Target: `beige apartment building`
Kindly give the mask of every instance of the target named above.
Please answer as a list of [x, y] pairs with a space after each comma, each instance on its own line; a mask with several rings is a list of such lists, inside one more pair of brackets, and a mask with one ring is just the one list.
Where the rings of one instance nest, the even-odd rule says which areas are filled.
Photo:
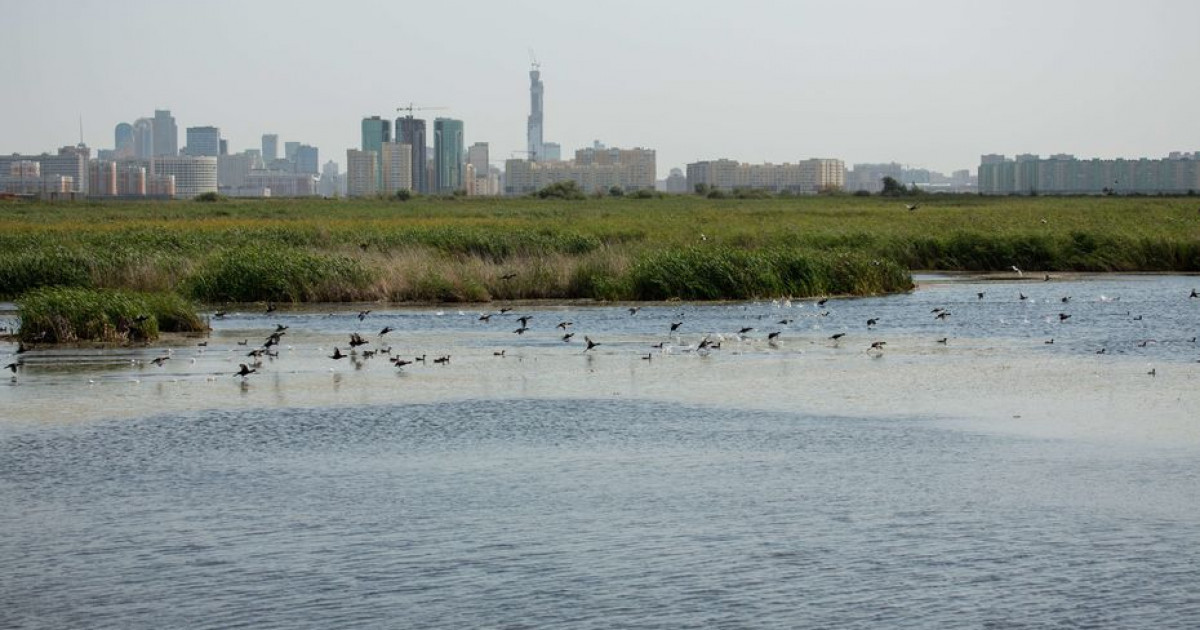
[[814, 158], [793, 164], [748, 164], [726, 159], [696, 162], [687, 165], [687, 181], [689, 190], [694, 190], [699, 185], [704, 185], [711, 189], [730, 191], [736, 189], [750, 189], [777, 192], [787, 191], [796, 194], [815, 194], [823, 191], [840, 190], [845, 186], [845, 168], [843, 160]]
[[511, 195], [530, 194], [548, 185], [562, 181], [574, 181], [585, 193], [606, 192], [615, 186], [627, 192], [655, 189], [656, 175], [656, 152], [652, 149], [637, 148], [629, 149], [598, 147], [577, 150], [574, 161], [533, 161], [514, 159], [507, 160], [505, 164], [505, 193]]

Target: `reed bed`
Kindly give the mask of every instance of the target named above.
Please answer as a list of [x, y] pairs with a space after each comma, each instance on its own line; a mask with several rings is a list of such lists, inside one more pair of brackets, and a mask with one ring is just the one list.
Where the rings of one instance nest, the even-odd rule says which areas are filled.
[[205, 204], [178, 202], [58, 204], [14, 204], [0, 207], [0, 296], [12, 298], [45, 286], [170, 291], [201, 301], [476, 301], [548, 298], [635, 299], [720, 299], [775, 295], [859, 294], [906, 290], [908, 270], [1001, 271], [1014, 266], [1030, 270], [1200, 272], [1200, 200], [1188, 197], [989, 198], [969, 196], [927, 196], [913, 213], [897, 200], [843, 196], [779, 199], [706, 199], [689, 196], [637, 199], [627, 198], [572, 201], [524, 199], [414, 200], [405, 203], [377, 200], [252, 200]]
[[167, 293], [141, 293], [126, 291], [64, 287], [46, 287], [27, 292], [18, 302], [21, 318], [18, 336], [22, 341], [34, 343], [66, 343], [93, 341], [118, 343], [156, 340], [161, 332], [198, 332], [207, 330], [207, 324], [198, 316], [194, 307], [178, 295]]

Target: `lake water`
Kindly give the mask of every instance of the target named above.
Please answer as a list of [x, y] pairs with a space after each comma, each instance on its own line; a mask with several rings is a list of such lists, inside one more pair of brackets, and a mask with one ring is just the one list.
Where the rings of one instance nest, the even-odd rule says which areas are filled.
[[[1200, 278], [1158, 276], [952, 282], [928, 276], [912, 294], [852, 300], [646, 305], [632, 315], [624, 305], [525, 305], [481, 323], [480, 308], [372, 308], [361, 321], [353, 308], [230, 312], [207, 338], [124, 350], [35, 350], [0, 390], [0, 628], [94, 628], [399, 628], [881, 628], [1200, 628], [1200, 346], [1200, 300], [1187, 297]], [[407, 359], [425, 354], [428, 361], [397, 369], [382, 357], [328, 359], [353, 331]], [[280, 353], [244, 380], [231, 373], [277, 324], [289, 325]], [[559, 321], [572, 321], [577, 337], [563, 343]], [[532, 315], [527, 333], [516, 335], [517, 315]], [[716, 351], [696, 348], [704, 337], [722, 342]], [[585, 334], [601, 345], [584, 352]]]

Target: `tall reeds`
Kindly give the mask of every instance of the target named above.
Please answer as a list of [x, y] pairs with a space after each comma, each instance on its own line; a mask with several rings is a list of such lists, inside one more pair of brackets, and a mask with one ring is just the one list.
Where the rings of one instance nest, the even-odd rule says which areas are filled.
[[177, 295], [161, 293], [153, 294], [68, 287], [49, 287], [31, 290], [19, 300], [20, 318], [19, 339], [34, 343], [69, 343], [83, 341], [116, 342], [147, 341], [157, 339], [161, 332], [196, 332], [206, 330], [207, 326], [190, 304]]

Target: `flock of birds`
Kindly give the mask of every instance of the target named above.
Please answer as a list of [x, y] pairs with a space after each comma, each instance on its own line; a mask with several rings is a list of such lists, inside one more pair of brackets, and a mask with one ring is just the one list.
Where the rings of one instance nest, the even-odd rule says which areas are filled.
[[[359, 332], [351, 332], [346, 343], [347, 351], [343, 352], [341, 344], [335, 345], [327, 358], [334, 362], [348, 360], [360, 367], [366, 361], [381, 356], [398, 369], [417, 364], [448, 365], [452, 359], [448, 353], [437, 357], [402, 355], [383, 343], [384, 338], [398, 328], [385, 324], [372, 339]], [[765, 336], [752, 337], [756, 326], [742, 326], [734, 333], [711, 333], [698, 337], [698, 341], [684, 343], [681, 338], [686, 322], [685, 313], [680, 312], [671, 318], [667, 326], [668, 340], [651, 344], [650, 349], [664, 353], [673, 351], [694, 352], [704, 356], [722, 348], [722, 343], [728, 340], [740, 342], [765, 341], [773, 347], [779, 342], [784, 328], [769, 330]], [[277, 324], [274, 330], [268, 333], [261, 343], [251, 347], [248, 338], [236, 343], [245, 349], [245, 360], [231, 376], [244, 379], [259, 372], [265, 360], [276, 359], [289, 326]], [[504, 307], [492, 312], [480, 313], [475, 321], [482, 326], [507, 320], [517, 325], [511, 332], [520, 337], [532, 330], [536, 319], [546, 315], [515, 314], [512, 308]], [[576, 323], [569, 319], [561, 319], [551, 328], [563, 344], [576, 343]], [[2, 368], [12, 371], [14, 379], [24, 364], [22, 356], [32, 348], [19, 341], [16, 350], [16, 358]], [[877, 357], [882, 355], [888, 342], [873, 338], [864, 349]], [[929, 312], [934, 320], [947, 321], [953, 314], [946, 307], [936, 307]], [[588, 335], [583, 335], [582, 353], [587, 354], [603, 344]], [[172, 351], [168, 350], [147, 362], [161, 368], [172, 358]], [[818, 298], [814, 303], [818, 310], [814, 317], [829, 317], [830, 311], [824, 310], [829, 298]], [[882, 317], [869, 317], [863, 322], [865, 330], [873, 332], [880, 324]], [[846, 338], [848, 332], [836, 332], [827, 338], [835, 347]], [[371, 309], [357, 312], [357, 320], [364, 323], [371, 314]], [[1073, 314], [1063, 311], [1057, 314], [1058, 323], [1066, 323]], [[643, 307], [630, 305], [627, 310], [629, 317], [636, 317]], [[796, 320], [785, 318], [775, 322], [775, 327], [787, 327]], [[1136, 344], [1143, 348], [1159, 342], [1154, 339], [1142, 339]], [[1031, 299], [1022, 291], [1018, 291], [1017, 300], [1023, 302]], [[277, 312], [276, 304], [268, 303], [265, 314]], [[654, 352], [647, 352], [640, 357], [648, 362], [654, 359]], [[1065, 295], [1058, 300], [1063, 305], [1071, 304], [1071, 296]], [[1200, 299], [1200, 292], [1192, 288], [1189, 299]], [[214, 319], [225, 319], [226, 311], [215, 311]], [[949, 343], [949, 337], [940, 337], [934, 342], [944, 345]], [[493, 351], [495, 357], [506, 357], [506, 349]], [[976, 294], [977, 300], [982, 301], [987, 293], [981, 291]], [[1109, 350], [1102, 346], [1095, 354], [1106, 354]], [[208, 344], [207, 340], [198, 343], [202, 351]], [[1044, 340], [1045, 345], [1054, 345], [1055, 339]], [[1157, 370], [1152, 368], [1147, 374], [1155, 377]], [[1102, 296], [1101, 301], [1119, 300]], [[1021, 275], [1020, 270], [1014, 266], [1013, 270]], [[1196, 343], [1196, 336], [1187, 342]], [[1133, 320], [1142, 320], [1138, 314]]]

